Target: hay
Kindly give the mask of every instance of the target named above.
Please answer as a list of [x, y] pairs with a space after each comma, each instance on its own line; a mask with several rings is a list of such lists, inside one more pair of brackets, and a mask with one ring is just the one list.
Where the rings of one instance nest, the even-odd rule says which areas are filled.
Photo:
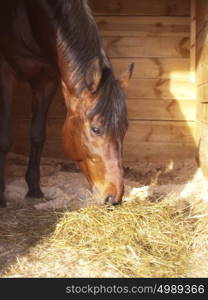
[[[78, 210], [80, 211], [48, 214], [47, 219], [49, 223], [50, 218], [56, 216], [57, 220], [57, 224], [54, 231], [48, 236], [44, 234], [42, 240], [27, 255], [20, 258], [5, 271], [2, 277], [120, 277], [183, 277], [187, 276], [195, 236], [198, 235], [198, 227], [200, 222], [206, 219], [191, 215], [191, 208], [187, 203], [181, 207], [180, 201], [172, 205], [168, 205], [169, 200], [168, 197], [163, 201], [158, 203], [136, 200], [124, 203], [123, 206], [115, 208], [109, 207], [94, 207]], [[32, 215], [26, 213], [23, 218], [35, 221]]]
[[100, 267], [112, 266], [121, 277], [161, 277], [184, 276], [188, 251], [190, 244], [190, 229], [192, 224], [184, 222], [184, 214], [170, 207], [165, 206], [161, 203], [157, 204], [145, 203], [138, 200], [130, 203], [126, 203], [121, 207], [116, 209], [108, 208], [93, 208], [87, 209], [74, 213], [67, 213], [62, 219], [51, 238], [52, 243], [56, 248], [68, 247], [84, 252], [85, 255], [96, 258], [96, 262], [101, 262]]
[[[174, 176], [172, 172], [170, 180], [164, 175], [166, 184], [160, 180], [160, 187], [154, 179], [158, 177], [156, 173], [152, 184], [144, 186], [137, 181], [126, 181], [129, 192], [125, 198], [125, 203], [120, 207], [92, 206], [73, 211], [76, 205], [71, 202], [76, 202], [75, 193], [72, 189], [73, 201], [65, 198], [64, 193], [55, 193], [57, 197], [42, 203], [36, 202], [30, 204], [24, 201], [9, 201], [9, 207], [0, 211], [0, 277], [7, 277], [158, 277], [208, 277], [208, 203], [202, 199], [207, 197], [207, 186], [200, 173], [195, 172], [196, 177], [185, 186], [185, 175], [177, 170], [181, 179], [184, 175], [183, 185], [178, 184], [179, 176], [175, 184], [170, 185]], [[65, 172], [59, 163], [55, 161], [49, 164], [51, 173], [56, 167], [58, 174], [51, 176], [49, 181], [48, 177], [44, 177], [44, 181], [51, 184], [50, 189], [56, 184], [60, 186], [60, 191], [67, 190], [65, 183], [70, 184], [69, 179], [77, 180], [78, 185], [80, 174]], [[64, 205], [51, 205], [61, 197], [65, 200]], [[11, 180], [10, 190], [15, 191], [11, 188], [19, 185]], [[146, 174], [141, 178], [147, 180]], [[24, 162], [20, 161], [24, 168]], [[16, 168], [20, 174], [20, 168]], [[187, 165], [190, 170], [191, 165]], [[47, 167], [45, 171], [47, 176]]]

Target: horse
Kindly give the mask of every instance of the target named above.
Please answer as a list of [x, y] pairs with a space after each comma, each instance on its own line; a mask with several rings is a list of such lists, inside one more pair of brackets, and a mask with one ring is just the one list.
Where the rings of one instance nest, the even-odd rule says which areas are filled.
[[29, 161], [25, 178], [28, 186], [27, 199], [40, 199], [44, 197], [40, 184], [40, 160], [46, 136], [46, 124], [48, 111], [57, 89], [60, 85], [62, 90], [67, 111], [62, 134], [63, 148], [66, 156], [77, 163], [87, 178], [91, 186], [94, 197], [99, 197], [103, 203], [116, 204], [121, 203], [124, 189], [122, 158], [123, 140], [128, 126], [128, 122], [125, 91], [133, 70], [133, 63], [118, 80], [114, 74], [111, 63], [104, 49], [101, 37], [90, 9], [87, 0], [2, 0], [1, 4], [0, 17], [0, 166], [0, 207], [6, 206], [5, 187], [5, 181], [4, 177], [6, 157], [12, 145], [12, 133], [11, 118], [14, 82], [21, 80], [28, 82], [32, 92], [32, 118], [30, 134], [30, 148]]

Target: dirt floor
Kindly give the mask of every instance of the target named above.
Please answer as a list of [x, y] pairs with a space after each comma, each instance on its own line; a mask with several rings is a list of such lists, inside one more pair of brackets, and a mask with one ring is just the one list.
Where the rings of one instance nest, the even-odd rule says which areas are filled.
[[[44, 237], [50, 234], [54, 231], [57, 225], [57, 215], [47, 218], [48, 212], [57, 211], [61, 212], [68, 211], [73, 211], [94, 205], [90, 197], [89, 186], [83, 174], [78, 170], [74, 164], [64, 160], [58, 160], [46, 158], [42, 158], [41, 171], [41, 183], [45, 198], [44, 200], [30, 203], [24, 199], [27, 189], [24, 177], [27, 164], [27, 157], [14, 154], [10, 154], [8, 158], [6, 174], [7, 182], [6, 194], [8, 199], [8, 207], [0, 211], [0, 276], [6, 276], [8, 270], [13, 264], [17, 264], [20, 259], [22, 260], [21, 264], [24, 264], [24, 258], [39, 242]], [[131, 198], [137, 198], [143, 201], [148, 198], [148, 201], [159, 202], [168, 195], [169, 199], [179, 199], [182, 206], [192, 199], [197, 205], [198, 201], [208, 203], [208, 183], [201, 171], [197, 166], [194, 160], [186, 160], [186, 161], [175, 163], [168, 163], [165, 167], [159, 164], [141, 163], [125, 165], [125, 194], [124, 201], [130, 201]], [[208, 246], [206, 241], [208, 236], [207, 227], [206, 225], [202, 231], [203, 238], [195, 240], [192, 253], [186, 275], [188, 277], [208, 277]], [[105, 272], [99, 275], [95, 272], [96, 266], [96, 262], [92, 270], [82, 259], [77, 257], [77, 253], [70, 254], [76, 261], [76, 268], [72, 270], [65, 270], [60, 271], [60, 276], [66, 275], [77, 277], [115, 277], [119, 275], [117, 272]], [[48, 271], [41, 272], [36, 270], [30, 277], [49, 277], [54, 275]], [[207, 217], [208, 211], [205, 210], [203, 215], [199, 212], [201, 218]], [[54, 262], [49, 262], [48, 269], [53, 268]], [[35, 216], [37, 217], [37, 223], [33, 221]], [[25, 259], [25, 263], [29, 263], [28, 259]], [[19, 277], [23, 276], [19, 270]], [[60, 250], [60, 257], [63, 250]], [[26, 212], [27, 219], [24, 218]], [[14, 276], [18, 277], [17, 272]], [[29, 217], [31, 214], [31, 222]]]
[[[187, 160], [182, 162], [174, 163], [174, 165], [170, 163], [163, 167], [158, 163], [131, 163], [125, 164], [125, 196], [136, 195], [142, 198], [153, 197], [158, 199], [166, 194], [172, 193], [183, 198], [194, 195], [208, 201], [208, 188], [207, 181], [204, 177], [201, 171], [197, 166], [195, 160]], [[45, 201], [35, 205], [35, 209], [50, 209], [69, 208], [73, 210], [91, 205], [90, 191], [88, 183], [85, 177], [75, 165], [67, 160], [58, 160], [51, 158], [43, 158], [41, 165], [41, 183], [42, 189], [45, 195]], [[16, 204], [24, 203], [24, 197], [27, 191], [27, 188], [24, 177], [26, 171], [28, 158], [24, 156], [13, 154], [11, 153], [8, 158], [6, 174], [7, 180], [7, 184], [6, 193], [9, 206]], [[95, 204], [101, 204], [99, 202]]]

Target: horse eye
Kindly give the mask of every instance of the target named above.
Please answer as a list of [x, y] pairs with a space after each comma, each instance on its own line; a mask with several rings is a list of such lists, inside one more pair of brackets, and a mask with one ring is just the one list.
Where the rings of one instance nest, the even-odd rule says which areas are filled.
[[97, 135], [101, 135], [102, 133], [102, 132], [101, 128], [94, 126], [92, 126], [91, 129], [93, 133]]

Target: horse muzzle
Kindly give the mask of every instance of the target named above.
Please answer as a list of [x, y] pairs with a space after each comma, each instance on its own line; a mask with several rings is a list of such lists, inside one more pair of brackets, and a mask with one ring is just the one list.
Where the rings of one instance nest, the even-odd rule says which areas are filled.
[[120, 205], [122, 202], [122, 198], [123, 197], [119, 198], [119, 200], [116, 200], [116, 197], [113, 195], [108, 195], [105, 200], [105, 204], [110, 204], [116, 206], [116, 205]]
[[93, 196], [96, 199], [100, 199], [99, 203], [100, 201], [103, 204], [112, 205], [117, 206], [115, 205], [120, 205], [122, 203], [122, 199], [124, 192], [124, 186], [122, 186], [121, 190], [120, 188], [118, 192], [108, 191], [104, 193], [99, 193], [98, 189], [95, 186], [92, 188]]

